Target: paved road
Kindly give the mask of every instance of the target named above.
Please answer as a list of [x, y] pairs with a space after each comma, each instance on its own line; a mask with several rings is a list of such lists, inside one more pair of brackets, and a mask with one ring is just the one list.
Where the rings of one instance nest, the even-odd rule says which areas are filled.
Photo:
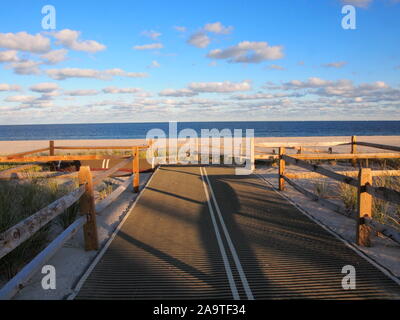
[[[232, 167], [164, 166], [158, 169], [129, 216], [106, 251], [86, 280], [76, 298], [83, 299], [283, 299], [291, 298], [335, 299], [400, 298], [400, 286], [318, 225], [309, 219], [256, 176], [235, 176]], [[341, 271], [346, 264], [356, 267], [356, 290], [343, 290], [341, 283], [344, 276]]]

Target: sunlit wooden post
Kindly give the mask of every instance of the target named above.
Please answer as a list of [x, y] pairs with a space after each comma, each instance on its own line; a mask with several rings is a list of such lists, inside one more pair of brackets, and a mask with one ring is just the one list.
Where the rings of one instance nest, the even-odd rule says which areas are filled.
[[[353, 154], [357, 153], [356, 136], [352, 136], [351, 139], [351, 153]], [[356, 167], [357, 165], [357, 161], [356, 159], [352, 159], [352, 161], [351, 161], [353, 166]]]
[[98, 242], [98, 238], [96, 220], [95, 201], [94, 196], [92, 174], [89, 166], [81, 166], [78, 176], [80, 186], [85, 185], [85, 192], [80, 199], [79, 203], [80, 207], [80, 211], [81, 215], [86, 215], [87, 220], [85, 225], [83, 226], [85, 246], [85, 250], [98, 250], [99, 245]]
[[285, 186], [285, 182], [283, 177], [285, 173], [285, 159], [284, 161], [283, 156], [285, 153], [285, 147], [279, 147], [279, 171], [278, 175], [279, 183], [279, 190], [282, 191], [284, 190]]
[[198, 136], [197, 141], [197, 156], [198, 164], [201, 164], [201, 148], [200, 139]]
[[250, 156], [251, 170], [254, 171], [255, 169], [255, 146], [254, 137], [252, 137], [250, 141]]
[[372, 214], [372, 196], [366, 192], [365, 187], [368, 184], [372, 185], [372, 174], [370, 168], [361, 168], [359, 172], [358, 181], [359, 179], [358, 194], [357, 215], [356, 238], [356, 242], [358, 245], [370, 247], [371, 245], [370, 239], [370, 235], [371, 229], [364, 222], [365, 217], [371, 218]]
[[134, 147], [132, 148], [133, 160], [133, 169], [132, 171], [134, 175], [133, 184], [134, 191], [135, 193], [139, 192], [139, 185], [140, 181], [139, 174], [139, 149], [138, 147]]
[[49, 154], [50, 156], [54, 156], [55, 154], [54, 141], [49, 141]]

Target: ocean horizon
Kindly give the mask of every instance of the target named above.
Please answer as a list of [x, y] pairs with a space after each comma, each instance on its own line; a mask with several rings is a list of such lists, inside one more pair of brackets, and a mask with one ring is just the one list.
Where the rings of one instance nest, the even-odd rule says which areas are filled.
[[[217, 121], [213, 122], [177, 122], [178, 131], [187, 128], [193, 129], [200, 135], [202, 129], [243, 129], [255, 129], [255, 137], [277, 137], [342, 136], [360, 135], [371, 136], [383, 136], [400, 135], [400, 121]], [[104, 123], [70, 124], [43, 124], [21, 125], [0, 125], [0, 141], [27, 140], [60, 140], [113, 139], [145, 139], [148, 131], [157, 128], [164, 130], [168, 135], [168, 122], [145, 122], [141, 123]]]

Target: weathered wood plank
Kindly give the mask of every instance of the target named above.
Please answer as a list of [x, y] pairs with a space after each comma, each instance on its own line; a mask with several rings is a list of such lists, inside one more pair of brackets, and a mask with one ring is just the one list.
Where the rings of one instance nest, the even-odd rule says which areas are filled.
[[400, 147], [396, 146], [387, 145], [379, 144], [364, 142], [358, 142], [355, 144], [362, 146], [366, 146], [381, 149], [395, 151], [400, 152]]
[[400, 244], [400, 232], [397, 230], [389, 226], [380, 223], [370, 218], [364, 218], [365, 224], [366, 224], [387, 237]]
[[116, 172], [120, 169], [131, 163], [132, 159], [132, 157], [122, 161], [113, 167], [105, 171], [98, 174], [93, 181], [93, 184], [96, 185], [103, 181], [106, 178], [110, 176]]
[[359, 245], [369, 247], [371, 246], [370, 236], [371, 228], [367, 226], [364, 222], [363, 218], [372, 218], [372, 196], [366, 192], [365, 187], [372, 184], [372, 177], [370, 168], [361, 168], [359, 172], [358, 181], [359, 182], [358, 189], [357, 213], [356, 236], [356, 243]]
[[279, 190], [283, 191], [285, 187], [284, 181], [285, 169], [285, 161], [284, 157], [285, 153], [285, 147], [280, 147], [279, 150], [279, 166], [278, 171], [279, 169], [278, 175], [279, 173], [278, 179], [279, 179], [278, 183], [279, 187]]
[[[312, 200], [319, 203], [324, 206], [338, 213], [351, 218], [355, 218], [355, 213], [351, 211], [346, 210], [345, 208], [330, 201], [317, 196], [317, 195], [307, 190], [296, 183], [292, 181], [286, 175], [285, 178], [286, 182], [299, 192], [302, 193]], [[380, 223], [370, 218], [364, 218], [365, 224], [366, 224], [387, 237], [400, 244], [400, 232], [393, 228], [389, 226]]]
[[347, 141], [330, 141], [328, 142], [272, 142], [256, 143], [256, 147], [272, 148], [283, 147], [287, 147], [285, 148], [292, 147], [308, 146], [317, 147], [321, 147], [328, 146], [326, 147], [333, 146], [343, 145], [347, 145], [350, 143]]
[[133, 183], [134, 192], [136, 193], [139, 192], [140, 178], [140, 172], [139, 163], [140, 165], [139, 158], [139, 151], [137, 147], [136, 147], [132, 149], [133, 157], [133, 172], [134, 176]]
[[297, 154], [292, 156], [299, 159], [308, 160], [326, 160], [355, 159], [375, 159], [400, 158], [400, 153], [362, 153], [354, 154], [337, 153], [333, 154]]
[[[78, 147], [72, 146], [58, 146], [54, 148], [58, 150], [114, 150], [112, 149], [119, 150], [129, 150], [133, 147], [131, 146], [76, 146]], [[140, 145], [138, 146], [140, 149], [144, 149], [149, 147], [149, 145]]]
[[266, 160], [279, 159], [279, 155], [274, 154], [268, 155], [262, 155], [256, 154], [255, 156], [255, 160]]
[[86, 222], [83, 227], [84, 233], [85, 246], [85, 250], [98, 250], [99, 245], [98, 238], [96, 219], [95, 203], [94, 192], [94, 188], [92, 176], [89, 166], [81, 166], [78, 176], [80, 187], [84, 186], [84, 192], [79, 202], [80, 206], [80, 214], [86, 216]]
[[[357, 142], [356, 136], [352, 136], [351, 139], [351, 154], [355, 154], [357, 153], [357, 149], [356, 140]], [[357, 165], [357, 161], [354, 157], [351, 162], [352, 162], [353, 167], [356, 167]]]
[[34, 150], [18, 153], [7, 155], [6, 157], [2, 157], [0, 158], [5, 158], [12, 159], [22, 157], [26, 155], [28, 155], [36, 153], [49, 151], [49, 150], [48, 146], [47, 148], [36, 149]]
[[131, 175], [128, 179], [103, 200], [97, 203], [96, 206], [96, 213], [99, 214], [106, 208], [122, 194], [131, 184], [133, 180], [133, 175]]
[[0, 289], [0, 300], [9, 300], [23, 288], [25, 287], [28, 282], [42, 267], [47, 262], [52, 258], [65, 243], [67, 241], [80, 230], [86, 221], [85, 217], [81, 217], [73, 223], [58, 236], [42, 251], [32, 260], [16, 275]]
[[324, 168], [320, 166], [308, 163], [308, 162], [296, 158], [285, 155], [283, 157], [288, 163], [296, 165], [302, 167], [311, 171], [319, 173], [323, 175], [331, 178], [335, 180], [349, 184], [355, 187], [358, 187], [358, 180], [335, 172]]
[[27, 240], [37, 231], [63, 212], [82, 197], [85, 191], [85, 187], [83, 186], [55, 201], [48, 206], [40, 210], [31, 216], [27, 218], [0, 234], [0, 258], [1, 258]]
[[11, 168], [4, 170], [0, 171], [0, 178], [6, 177], [13, 173], [15, 173], [32, 168], [33, 167], [37, 166], [37, 164], [24, 164], [26, 165], [22, 165], [12, 168]]
[[[326, 176], [316, 172], [299, 172], [297, 173], [287, 173], [285, 174], [288, 178], [293, 179], [304, 179], [321, 178]], [[400, 176], [400, 170], [376, 170], [372, 171], [372, 176], [377, 176], [381, 177], [388, 176]], [[335, 173], [348, 176], [357, 177], [359, 173], [359, 171], [334, 171]]]
[[52, 140], [50, 141], [49, 142], [49, 154], [50, 156], [54, 156], [55, 154], [55, 148], [54, 141]]
[[351, 211], [349, 211], [344, 208], [343, 207], [323, 198], [322, 198], [315, 194], [302, 187], [298, 184], [294, 182], [286, 176], [284, 176], [285, 181], [295, 189], [309, 198], [314, 201], [319, 203], [324, 206], [332, 210], [345, 216], [354, 218], [354, 213]]
[[6, 157], [0, 157], [0, 163], [8, 162], [12, 163], [13, 162], [21, 163], [30, 162], [47, 162], [58, 161], [89, 160], [93, 160], [116, 159], [125, 159], [130, 157], [128, 156], [123, 156], [101, 155], [58, 155], [56, 156], [42, 156], [28, 157], [24, 157], [9, 159]]
[[398, 204], [400, 204], [400, 192], [390, 189], [383, 187], [375, 187], [371, 185], [366, 185], [365, 187], [366, 193], [367, 193], [379, 199], [391, 202]]

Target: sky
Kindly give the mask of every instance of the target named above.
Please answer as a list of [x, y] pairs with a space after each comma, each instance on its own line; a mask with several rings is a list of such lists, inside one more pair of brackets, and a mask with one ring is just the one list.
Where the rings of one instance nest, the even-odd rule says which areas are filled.
[[[231, 0], [107, 1], [15, 0], [2, 1], [0, 15], [0, 125], [21, 124], [176, 121], [215, 121], [366, 120], [400, 120], [400, 0]], [[355, 16], [354, 29], [343, 28], [343, 19], [348, 25]], [[349, 4], [355, 11], [342, 11]], [[47, 11], [46, 5], [51, 5], [55, 11]]]

